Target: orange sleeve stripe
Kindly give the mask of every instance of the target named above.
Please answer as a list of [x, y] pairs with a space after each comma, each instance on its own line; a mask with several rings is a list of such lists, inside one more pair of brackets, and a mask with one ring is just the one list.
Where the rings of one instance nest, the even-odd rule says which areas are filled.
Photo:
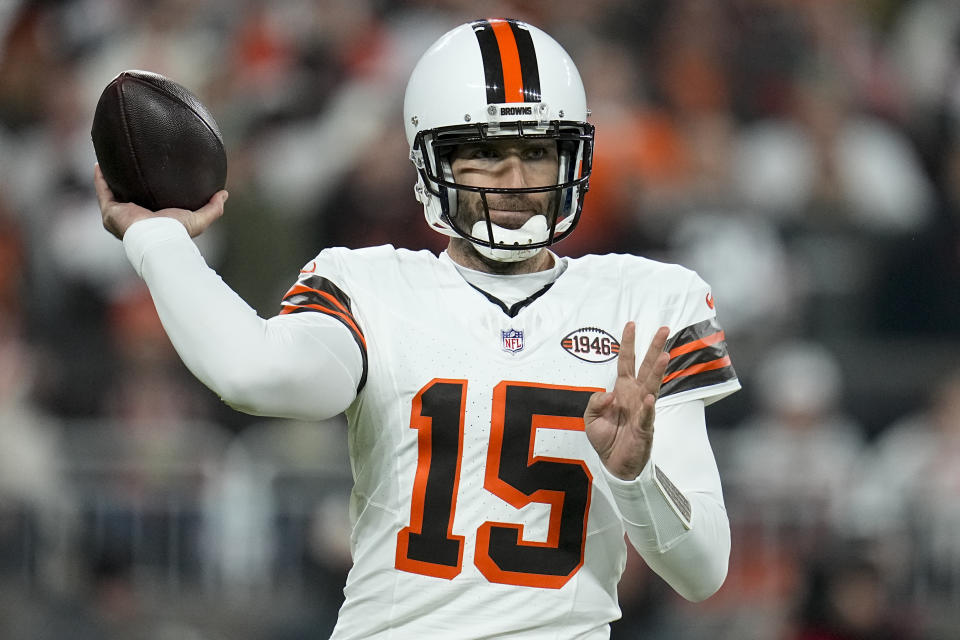
[[293, 295], [310, 292], [311, 293], [315, 293], [327, 299], [343, 312], [348, 314], [352, 313], [345, 306], [332, 295], [326, 292], [299, 284], [295, 284], [287, 293], [284, 297], [286, 298]]
[[731, 365], [731, 360], [728, 355], [718, 359], [694, 365], [684, 369], [676, 371], [664, 377], [661, 384], [664, 384], [674, 379], [693, 375], [707, 371], [719, 369]]
[[365, 337], [351, 317], [346, 314], [335, 311], [319, 305], [310, 304], [304, 305], [290, 305], [283, 308], [280, 313], [281, 315], [291, 313], [297, 309], [307, 308], [339, 318], [342, 321], [352, 330], [362, 343], [364, 348], [366, 349]]
[[524, 102], [525, 99], [519, 52], [515, 38], [508, 22], [504, 20], [497, 20], [491, 19], [490, 23], [495, 34], [500, 52], [503, 71], [505, 102]]
[[668, 352], [671, 358], [698, 350], [724, 340], [726, 334], [721, 330], [698, 340], [676, 347]]

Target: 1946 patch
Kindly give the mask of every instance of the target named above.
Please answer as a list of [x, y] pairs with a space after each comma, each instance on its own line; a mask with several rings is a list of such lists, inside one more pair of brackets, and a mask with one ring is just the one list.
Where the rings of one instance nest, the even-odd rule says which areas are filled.
[[561, 340], [561, 347], [570, 354], [586, 362], [599, 363], [606, 362], [616, 358], [619, 353], [620, 344], [608, 331], [595, 327], [584, 327], [571, 332]]

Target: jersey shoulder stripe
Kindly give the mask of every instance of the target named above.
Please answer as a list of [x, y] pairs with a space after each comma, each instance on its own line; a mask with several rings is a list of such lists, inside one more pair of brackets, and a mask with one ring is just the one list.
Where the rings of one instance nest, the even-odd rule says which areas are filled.
[[676, 333], [668, 342], [665, 348], [670, 357], [661, 387], [660, 398], [697, 388], [711, 386], [736, 379], [736, 374], [727, 351], [725, 335], [714, 316], [687, 327]]
[[365, 386], [368, 370], [368, 360], [366, 340], [362, 330], [353, 314], [350, 299], [343, 290], [326, 278], [311, 274], [303, 274], [284, 296], [282, 302], [281, 315], [294, 313], [311, 312], [323, 313], [337, 319], [349, 329], [360, 350], [362, 358], [362, 372], [357, 393]]

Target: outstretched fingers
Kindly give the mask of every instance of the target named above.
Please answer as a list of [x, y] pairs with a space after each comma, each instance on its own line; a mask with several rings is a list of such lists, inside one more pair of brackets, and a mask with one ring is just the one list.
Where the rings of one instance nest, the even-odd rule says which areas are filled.
[[637, 374], [637, 382], [644, 386], [649, 393], [657, 394], [670, 357], [664, 350], [670, 330], [666, 327], [660, 327], [653, 337]]
[[612, 390], [593, 394], [588, 402], [584, 416], [587, 436], [606, 468], [617, 477], [627, 480], [635, 479], [648, 462], [653, 439], [655, 408], [660, 386], [670, 355], [664, 351], [669, 334], [668, 327], [659, 327], [644, 354], [639, 371], [636, 367], [636, 323], [631, 321], [625, 324], [617, 361], [617, 378]]
[[617, 359], [617, 373], [618, 377], [634, 378], [636, 374], [636, 359], [635, 352], [636, 324], [631, 321], [626, 323], [623, 332], [619, 353]]
[[639, 369], [636, 368], [636, 324], [631, 321], [626, 323], [623, 333], [617, 363], [617, 377], [637, 378], [638, 383], [643, 383], [649, 378], [655, 378], [658, 384], [662, 377], [669, 359], [669, 355], [663, 351], [669, 335], [669, 327], [662, 326], [656, 332], [644, 356]]

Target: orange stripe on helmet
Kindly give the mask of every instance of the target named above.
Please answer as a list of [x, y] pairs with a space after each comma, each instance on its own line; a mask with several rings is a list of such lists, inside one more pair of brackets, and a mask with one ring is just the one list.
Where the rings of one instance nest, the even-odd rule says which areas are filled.
[[520, 59], [516, 40], [508, 21], [501, 19], [489, 19], [490, 23], [498, 44], [502, 64], [505, 95], [505, 102], [524, 102], [525, 98]]

